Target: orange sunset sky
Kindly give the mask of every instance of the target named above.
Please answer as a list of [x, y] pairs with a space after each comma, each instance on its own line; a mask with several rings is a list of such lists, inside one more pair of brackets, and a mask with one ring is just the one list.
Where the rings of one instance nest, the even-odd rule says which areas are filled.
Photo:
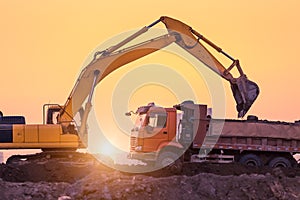
[[[32, 0], [22, 1], [12, 0], [8, 1], [0, 0], [0, 60], [1, 64], [0, 109], [5, 115], [25, 115], [27, 123], [42, 123], [42, 107], [44, 103], [55, 103], [64, 104], [89, 54], [99, 45], [118, 34], [148, 25], [163, 15], [169, 16], [180, 20], [186, 23], [215, 43], [232, 56], [239, 59], [242, 67], [248, 78], [254, 81], [259, 85], [261, 92], [249, 113], [257, 116], [262, 119], [292, 121], [300, 119], [300, 110], [298, 104], [300, 97], [298, 90], [300, 66], [299, 62], [300, 46], [300, 1], [296, 0], [281, 1], [277, 0], [262, 0], [241, 1], [237, 0], [219, 1], [173, 1], [165, 0], [139, 1], [135, 0], [123, 1], [66, 1], [50, 0], [42, 1]], [[156, 63], [174, 67], [195, 90], [195, 101], [210, 104], [208, 93], [200, 90], [204, 85], [200, 75], [194, 75], [193, 67], [189, 67], [189, 63], [176, 57], [172, 59], [163, 59], [166, 53], [162, 52], [153, 56], [131, 64], [112, 74], [97, 87], [95, 102], [96, 113], [101, 109], [99, 120], [104, 119], [112, 123], [111, 112], [108, 108], [112, 101], [112, 92], [119, 80], [129, 71], [146, 64]], [[138, 105], [153, 101], [165, 106], [171, 106], [178, 101], [175, 94], [163, 87], [149, 84], [143, 87], [137, 87], [128, 100], [128, 110], [134, 110]], [[223, 80], [226, 96], [226, 118], [236, 118], [235, 104], [228, 83]], [[183, 71], [179, 66], [187, 65]], [[157, 27], [163, 28], [161, 24]]]

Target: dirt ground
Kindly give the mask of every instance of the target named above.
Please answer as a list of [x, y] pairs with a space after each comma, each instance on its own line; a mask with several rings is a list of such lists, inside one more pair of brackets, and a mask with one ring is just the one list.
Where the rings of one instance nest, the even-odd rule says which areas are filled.
[[237, 164], [211, 164], [207, 163], [191, 164], [184, 164], [182, 173], [174, 174], [166, 169], [154, 172], [141, 174], [124, 173], [110, 168], [96, 162], [91, 162], [84, 164], [77, 164], [65, 162], [59, 162], [55, 160], [48, 161], [26, 162], [17, 165], [13, 164], [0, 164], [0, 199], [67, 199], [248, 199], [267, 199], [271, 200], [280, 199], [300, 199], [300, 169], [287, 169], [253, 168], [244, 166]]

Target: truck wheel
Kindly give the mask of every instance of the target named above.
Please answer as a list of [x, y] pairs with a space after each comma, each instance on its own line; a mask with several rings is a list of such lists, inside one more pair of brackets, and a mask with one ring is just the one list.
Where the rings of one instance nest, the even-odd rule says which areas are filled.
[[159, 155], [157, 160], [156, 163], [156, 167], [162, 168], [166, 167], [169, 170], [174, 173], [180, 173], [182, 169], [182, 162], [176, 153], [168, 151], [164, 151], [166, 152], [163, 152]]
[[245, 155], [244, 155], [240, 158], [239, 163], [243, 164], [248, 166], [259, 167], [263, 165], [262, 161], [257, 155], [253, 154], [247, 154]]
[[284, 157], [276, 157], [274, 158], [269, 162], [268, 166], [272, 168], [280, 167], [287, 168], [292, 167], [292, 164], [290, 160]]

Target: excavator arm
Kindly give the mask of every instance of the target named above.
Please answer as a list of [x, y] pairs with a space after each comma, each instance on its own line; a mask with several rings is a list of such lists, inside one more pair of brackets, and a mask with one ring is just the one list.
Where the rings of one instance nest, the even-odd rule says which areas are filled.
[[[244, 117], [244, 116], [250, 108], [253, 103], [256, 99], [259, 93], [259, 88], [257, 84], [247, 79], [246, 75], [243, 72], [238, 60], [235, 59], [222, 50], [222, 49], [210, 41], [191, 27], [175, 19], [167, 17], [161, 17], [160, 20], [164, 23], [168, 30], [171, 35], [173, 33], [178, 35], [178, 40], [177, 38], [176, 43], [195, 57], [202, 62], [208, 67], [215, 72], [225, 79], [230, 82], [233, 95], [237, 104], [236, 108], [238, 112], [238, 117]], [[227, 69], [201, 44], [200, 40], [205, 42], [217, 51], [225, 56], [233, 62]], [[236, 67], [240, 75], [238, 78], [234, 78], [229, 71], [235, 67]]]
[[[73, 121], [74, 115], [82, 109], [82, 105], [87, 98], [88, 99], [81, 117], [81, 127], [79, 132], [84, 132], [86, 127], [85, 126], [89, 112], [91, 108], [91, 102], [95, 86], [103, 79], [115, 70], [127, 64], [156, 51], [162, 49], [171, 44], [175, 43], [184, 49], [212, 70], [228, 81], [230, 82], [234, 97], [237, 103], [238, 116], [243, 117], [249, 109], [257, 97], [259, 92], [259, 88], [255, 83], [248, 80], [244, 74], [239, 64], [238, 60], [234, 59], [224, 52], [222, 50], [196, 31], [187, 25], [177, 20], [167, 17], [161, 17], [160, 19], [145, 27], [140, 30], [119, 43], [103, 51], [95, 53], [94, 58], [82, 71], [78, 78], [74, 87], [61, 112], [59, 120], [60, 123], [67, 123]], [[163, 22], [168, 30], [168, 34], [125, 48], [119, 49], [140, 35], [144, 33], [159, 22]], [[233, 63], [227, 70], [200, 42], [200, 40], [204, 41], [215, 49], [223, 54], [233, 61]], [[237, 67], [240, 73], [240, 77], [234, 79], [230, 72], [230, 70], [235, 66]]]

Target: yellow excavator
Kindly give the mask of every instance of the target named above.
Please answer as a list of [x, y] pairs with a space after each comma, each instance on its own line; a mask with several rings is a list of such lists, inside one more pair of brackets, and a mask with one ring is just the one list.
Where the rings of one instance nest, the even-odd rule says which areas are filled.
[[[22, 116], [4, 116], [0, 112], [0, 149], [36, 149], [61, 151], [62, 150], [73, 150], [87, 147], [87, 133], [88, 135], [87, 121], [92, 105], [92, 99], [95, 88], [98, 83], [115, 70], [129, 63], [154, 52], [164, 48], [170, 44], [175, 43], [230, 83], [234, 98], [237, 104], [238, 117], [243, 117], [256, 99], [259, 93], [259, 89], [257, 85], [246, 77], [238, 61], [229, 55], [194, 29], [182, 22], [169, 17], [164, 16], [149, 25], [144, 27], [119, 43], [105, 50], [95, 53], [93, 59], [82, 71], [77, 80], [73, 89], [64, 105], [52, 104], [46, 104], [43, 109], [44, 115], [44, 124], [25, 124], [25, 118]], [[160, 22], [164, 23], [167, 29], [167, 34], [134, 45], [126, 48], [124, 46]], [[202, 43], [204, 42], [232, 61], [232, 64], [226, 69]], [[230, 71], [235, 67], [238, 69], [239, 77], [234, 78]], [[80, 124], [76, 124], [75, 117], [80, 119]]]

